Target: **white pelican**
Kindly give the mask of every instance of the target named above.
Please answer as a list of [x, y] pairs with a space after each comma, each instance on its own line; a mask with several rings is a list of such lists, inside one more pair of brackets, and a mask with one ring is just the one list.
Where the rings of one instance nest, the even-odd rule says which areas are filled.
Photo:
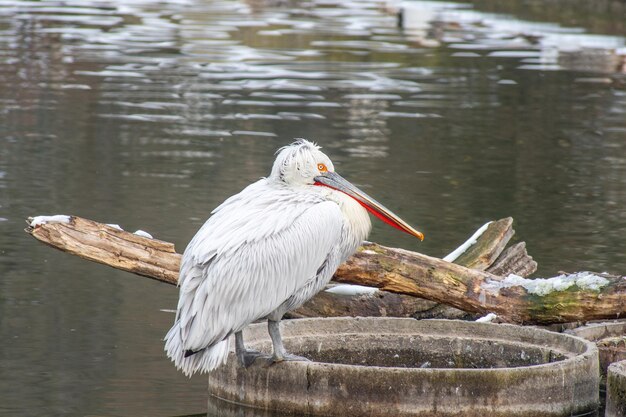
[[[175, 322], [165, 338], [165, 350], [177, 367], [189, 376], [196, 372], [209, 372], [226, 361], [229, 350], [229, 336], [235, 333], [236, 355], [242, 366], [249, 366], [257, 357], [264, 356], [273, 362], [307, 359], [286, 353], [281, 338], [279, 324], [284, 313], [300, 306], [325, 287], [340, 264], [356, 251], [371, 229], [368, 211], [387, 223], [422, 240], [423, 235], [359, 189], [335, 173], [333, 164], [317, 145], [304, 139], [300, 139], [279, 150], [270, 175], [252, 184], [217, 207], [188, 245], [182, 258], [179, 281], [180, 291]], [[258, 319], [267, 319], [269, 333], [273, 343], [272, 357], [245, 349], [241, 330]]]

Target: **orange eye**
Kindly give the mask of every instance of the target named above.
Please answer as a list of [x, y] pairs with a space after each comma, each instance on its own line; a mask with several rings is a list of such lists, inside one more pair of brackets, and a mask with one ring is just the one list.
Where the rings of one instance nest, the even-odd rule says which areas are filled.
[[317, 166], [318, 170], [321, 172], [327, 172], [327, 168], [325, 164], [321, 163], [320, 162]]

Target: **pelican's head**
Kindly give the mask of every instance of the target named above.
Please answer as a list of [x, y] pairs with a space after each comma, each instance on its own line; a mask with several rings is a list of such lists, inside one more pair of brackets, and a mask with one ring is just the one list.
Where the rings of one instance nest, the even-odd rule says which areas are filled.
[[270, 178], [281, 181], [289, 185], [313, 185], [315, 182], [315, 177], [319, 175], [321, 169], [334, 171], [334, 167], [330, 159], [324, 153], [320, 151], [320, 147], [314, 143], [305, 139], [298, 139], [290, 145], [280, 148], [277, 152], [277, 156], [273, 166]]
[[304, 139], [298, 139], [290, 145], [280, 148], [277, 152], [277, 156], [269, 178], [294, 186], [324, 186], [341, 192], [351, 197], [371, 213], [386, 223], [413, 236], [423, 240], [423, 234], [416, 230], [392, 212], [335, 172], [333, 162], [320, 149], [316, 144]]

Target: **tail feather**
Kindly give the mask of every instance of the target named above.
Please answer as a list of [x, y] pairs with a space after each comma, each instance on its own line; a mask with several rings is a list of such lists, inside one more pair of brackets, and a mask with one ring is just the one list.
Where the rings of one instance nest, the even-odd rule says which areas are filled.
[[177, 321], [167, 334], [165, 338], [165, 350], [169, 358], [174, 362], [175, 366], [187, 376], [191, 377], [194, 373], [198, 372], [202, 373], [209, 372], [226, 362], [229, 351], [229, 340], [228, 338], [214, 345], [198, 351], [190, 355], [187, 354], [188, 350], [184, 348], [178, 323]]

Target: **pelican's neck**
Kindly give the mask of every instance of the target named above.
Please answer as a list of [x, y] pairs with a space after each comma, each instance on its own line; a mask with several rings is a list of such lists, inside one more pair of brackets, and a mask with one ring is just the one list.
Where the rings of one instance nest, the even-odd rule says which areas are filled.
[[369, 215], [366, 209], [353, 198], [342, 192], [325, 186], [301, 185], [297, 185], [287, 184], [283, 181], [279, 180], [278, 181], [268, 178], [275, 186], [288, 189], [301, 195], [302, 192], [320, 197], [324, 200], [335, 202], [339, 207], [344, 218], [347, 238], [351, 240], [349, 246], [354, 246], [350, 255], [367, 237], [371, 229], [371, 223]]
[[354, 199], [342, 192], [326, 187], [318, 187], [327, 191], [327, 199], [336, 202], [339, 206], [346, 222], [346, 225], [351, 238], [355, 240], [355, 250], [367, 237], [371, 229], [371, 221], [366, 209]]

